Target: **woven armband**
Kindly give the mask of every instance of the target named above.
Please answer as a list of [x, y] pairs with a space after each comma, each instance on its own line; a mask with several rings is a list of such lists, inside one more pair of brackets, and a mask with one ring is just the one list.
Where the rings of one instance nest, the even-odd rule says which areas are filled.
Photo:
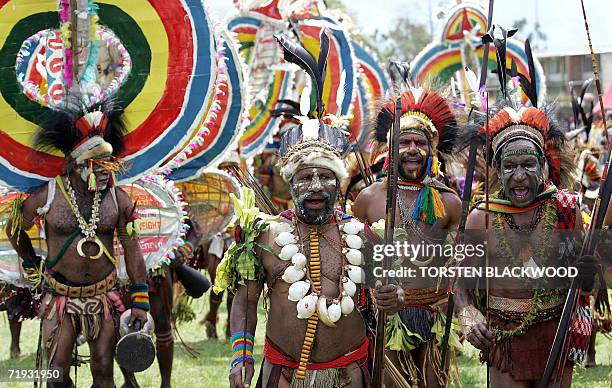
[[130, 285], [131, 303], [132, 308], [138, 308], [147, 311], [150, 309], [148, 289], [148, 283], [136, 283]]
[[249, 363], [254, 365], [255, 361], [253, 355], [253, 349], [254, 339], [253, 334], [246, 332], [236, 332], [231, 336], [232, 350], [232, 358], [230, 366], [230, 369], [234, 367], [238, 364], [243, 362]]
[[186, 244], [181, 245], [178, 249], [178, 251], [182, 254], [185, 259], [189, 259], [193, 258], [194, 254], [194, 249], [193, 245], [189, 242], [184, 243]]

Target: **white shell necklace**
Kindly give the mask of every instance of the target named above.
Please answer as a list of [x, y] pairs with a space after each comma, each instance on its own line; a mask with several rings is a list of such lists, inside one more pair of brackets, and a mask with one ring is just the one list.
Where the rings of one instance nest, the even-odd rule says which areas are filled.
[[[290, 301], [297, 302], [297, 318], [302, 319], [308, 319], [316, 312], [323, 323], [330, 327], [336, 327], [335, 323], [344, 315], [349, 315], [354, 309], [354, 302], [352, 298], [355, 294], [357, 289], [356, 284], [364, 283], [365, 273], [361, 266], [363, 262], [363, 255], [361, 251], [363, 244], [362, 238], [358, 234], [365, 228], [362, 223], [353, 218], [348, 222], [338, 226], [341, 233], [343, 244], [342, 270], [338, 298], [329, 298], [317, 291], [312, 283], [310, 270], [307, 265], [308, 261], [304, 253], [304, 248], [303, 244], [298, 245], [299, 238], [293, 232], [300, 234], [295, 215], [293, 215], [292, 223], [276, 223], [274, 242], [282, 249], [279, 256], [281, 260], [293, 262], [285, 270], [282, 276], [283, 281], [289, 284], [288, 297]], [[328, 301], [332, 303], [328, 306]]]
[[66, 190], [71, 202], [71, 207], [76, 218], [83, 235], [90, 239], [94, 238], [96, 234], [97, 224], [100, 220], [99, 216], [101, 200], [101, 191], [95, 191], [91, 212], [91, 216], [88, 224], [79, 211], [78, 203], [76, 199], [76, 195], [69, 178], [66, 178]]

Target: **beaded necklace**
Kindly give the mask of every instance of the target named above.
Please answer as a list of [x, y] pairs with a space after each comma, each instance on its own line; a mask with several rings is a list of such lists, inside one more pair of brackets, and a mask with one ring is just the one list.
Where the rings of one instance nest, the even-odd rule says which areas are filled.
[[[494, 329], [496, 340], [504, 340], [515, 336], [524, 334], [528, 328], [533, 324], [535, 319], [542, 314], [545, 305], [552, 300], [558, 298], [563, 292], [563, 290], [551, 289], [534, 289], [530, 310], [524, 315], [520, 324], [513, 329], [509, 330], [505, 330], [497, 328]], [[557, 218], [556, 210], [554, 201], [548, 200], [543, 205], [542, 218], [544, 222], [543, 228], [545, 232], [542, 244], [538, 244], [538, 247], [535, 253], [535, 257], [543, 257], [551, 247], [552, 236]], [[502, 213], [496, 213], [493, 222], [495, 232], [498, 243], [498, 248], [502, 256], [511, 259], [514, 263], [516, 260], [512, 248], [508, 240], [507, 233], [504, 223], [504, 218]]]
[[[356, 284], [364, 282], [365, 273], [362, 268], [363, 258], [360, 250], [364, 243], [358, 235], [364, 228], [363, 224], [353, 219], [347, 223], [338, 225], [341, 218], [337, 213], [334, 221], [346, 246], [341, 251], [343, 260], [339, 288], [339, 294], [337, 298], [329, 298], [321, 293], [321, 263], [319, 239], [319, 231], [308, 224], [309, 260], [305, 257], [304, 240], [301, 236], [297, 218], [294, 213], [291, 218], [292, 223], [279, 228], [279, 232], [274, 239], [275, 243], [281, 247], [280, 260], [291, 260], [292, 265], [287, 266], [282, 276], [283, 280], [289, 284], [288, 299], [297, 303], [297, 318], [302, 319], [307, 319], [307, 325], [305, 337], [300, 353], [299, 365], [294, 377], [299, 380], [305, 379], [307, 367], [312, 349], [319, 320], [329, 327], [336, 327], [335, 323], [344, 315], [349, 315], [354, 309], [354, 302], [352, 298], [356, 292]], [[329, 240], [331, 247], [336, 249]], [[291, 233], [295, 231], [297, 236]], [[331, 300], [331, 306], [327, 305]], [[326, 236], [322, 235], [327, 241]]]

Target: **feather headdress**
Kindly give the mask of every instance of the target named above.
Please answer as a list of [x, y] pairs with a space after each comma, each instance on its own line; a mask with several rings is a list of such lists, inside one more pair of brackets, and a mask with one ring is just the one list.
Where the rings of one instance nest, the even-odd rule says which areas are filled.
[[84, 105], [80, 96], [74, 95], [68, 95], [65, 99], [65, 103], [62, 109], [50, 111], [39, 127], [34, 136], [34, 145], [36, 149], [44, 151], [59, 151], [69, 158], [77, 159], [76, 151], [87, 142], [91, 142], [93, 138], [99, 137], [104, 143], [109, 144], [104, 148], [110, 150], [109, 155], [117, 155], [124, 150], [123, 137], [126, 131], [123, 110], [112, 100], [106, 100], [91, 107]]
[[[400, 95], [402, 108], [401, 110], [400, 127], [402, 131], [410, 129], [411, 123], [420, 122], [429, 141], [430, 146], [441, 152], [448, 152], [452, 150], [457, 126], [457, 120], [455, 114], [443, 92], [436, 91], [431, 87], [409, 87]], [[395, 119], [395, 103], [398, 97], [394, 97], [385, 102], [377, 115], [375, 133], [375, 141], [386, 144], [389, 132]]]
[[329, 38], [327, 32], [324, 28], [321, 33], [319, 58], [317, 62], [302, 46], [291, 41], [284, 34], [274, 35], [283, 49], [285, 60], [296, 64], [310, 76], [316, 96], [316, 118], [309, 112], [310, 92], [308, 87], [303, 91], [300, 106], [300, 111], [303, 116], [307, 115], [311, 118], [299, 117], [301, 124], [287, 130], [282, 136], [279, 150], [281, 158], [280, 163], [281, 175], [286, 181], [290, 181], [297, 170], [306, 167], [318, 166], [331, 169], [340, 181], [348, 176], [343, 158], [349, 147], [349, 142], [344, 130], [335, 126], [324, 123], [325, 108], [323, 102], [323, 91], [326, 72], [326, 65], [329, 48]]
[[[484, 117], [477, 115], [472, 116], [472, 121], [464, 127], [458, 139], [457, 146], [461, 149], [467, 147], [476, 137], [481, 145], [485, 145], [488, 131], [489, 157], [488, 163], [493, 166], [499, 163], [504, 147], [513, 140], [522, 139], [532, 142], [542, 156], [546, 158], [548, 168], [547, 176], [556, 185], [562, 187], [571, 187], [571, 174], [573, 162], [565, 143], [565, 137], [557, 121], [556, 108], [552, 105], [539, 104], [537, 100], [537, 83], [535, 67], [528, 39], [525, 43], [525, 52], [528, 58], [528, 76], [518, 73], [514, 64], [509, 69], [505, 68], [505, 60], [498, 60], [498, 74], [503, 100], [488, 112], [489, 116], [488, 126]], [[507, 81], [505, 75], [508, 71], [513, 78], [518, 78], [520, 87], [529, 98], [531, 106], [526, 106], [517, 101], [506, 91]], [[505, 45], [504, 40], [509, 36], [509, 32], [504, 32], [504, 39], [494, 39], [498, 57], [505, 56]]]
[[125, 172], [125, 165], [118, 159], [114, 157], [122, 152], [124, 148], [123, 138], [126, 128], [122, 109], [111, 100], [106, 100], [91, 107], [85, 105], [81, 96], [74, 94], [66, 96], [64, 106], [60, 109], [51, 111], [35, 133], [34, 140], [34, 147], [39, 150], [48, 151], [61, 151], [65, 156], [67, 161], [79, 165], [87, 165], [89, 173], [87, 180], [89, 191], [97, 191], [97, 178], [94, 172], [94, 164], [108, 170], [111, 176], [108, 183], [109, 187], [116, 183], [115, 172]]

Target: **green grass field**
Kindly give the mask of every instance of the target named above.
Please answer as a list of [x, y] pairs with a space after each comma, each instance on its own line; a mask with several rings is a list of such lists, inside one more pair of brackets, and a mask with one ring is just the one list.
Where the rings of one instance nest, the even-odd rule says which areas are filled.
[[[199, 355], [194, 358], [185, 349], [180, 341], [176, 340], [173, 379], [173, 385], [178, 388], [212, 388], [228, 386], [227, 377], [230, 352], [230, 346], [223, 335], [226, 320], [225, 303], [220, 308], [221, 314], [218, 330], [221, 339], [218, 341], [206, 339], [204, 328], [195, 321], [178, 325], [179, 333], [189, 347], [197, 351]], [[35, 356], [38, 332], [38, 322], [28, 321], [24, 323], [21, 338], [21, 346], [24, 357], [17, 360], [9, 359], [10, 336], [5, 313], [0, 322], [0, 371], [18, 368], [32, 368], [35, 363]], [[596, 388], [610, 388], [612, 379], [612, 341], [600, 335], [597, 342], [597, 357], [598, 367], [591, 369], [580, 367], [575, 368], [573, 387]], [[485, 387], [486, 369], [478, 361], [476, 348], [469, 346], [459, 360], [459, 369], [462, 382], [465, 387]], [[142, 387], [157, 387], [160, 379], [157, 366], [155, 363], [150, 369], [136, 376]], [[261, 360], [265, 314], [260, 307], [258, 330], [256, 337], [255, 355], [258, 362]], [[87, 365], [78, 370], [78, 387], [89, 387], [91, 383], [91, 376]], [[192, 306], [199, 320], [207, 310], [207, 301], [194, 301]], [[31, 387], [33, 383], [14, 383], [0, 382], [0, 388]], [[120, 371], [115, 367], [115, 381], [119, 387], [122, 382]], [[88, 353], [87, 344], [79, 348], [79, 353]]]

